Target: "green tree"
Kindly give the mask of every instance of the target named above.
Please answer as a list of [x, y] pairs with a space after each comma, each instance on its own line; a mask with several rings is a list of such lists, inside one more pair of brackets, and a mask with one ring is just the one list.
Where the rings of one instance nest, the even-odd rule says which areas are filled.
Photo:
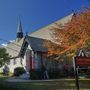
[[0, 66], [1, 68], [4, 64], [9, 62], [10, 58], [9, 54], [7, 53], [5, 48], [0, 48]]

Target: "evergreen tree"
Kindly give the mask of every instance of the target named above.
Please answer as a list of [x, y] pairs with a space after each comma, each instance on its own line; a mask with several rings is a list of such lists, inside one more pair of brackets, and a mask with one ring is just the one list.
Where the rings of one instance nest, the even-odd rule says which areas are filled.
[[9, 62], [10, 57], [8, 53], [7, 53], [5, 48], [0, 48], [0, 66], [1, 68], [4, 64]]

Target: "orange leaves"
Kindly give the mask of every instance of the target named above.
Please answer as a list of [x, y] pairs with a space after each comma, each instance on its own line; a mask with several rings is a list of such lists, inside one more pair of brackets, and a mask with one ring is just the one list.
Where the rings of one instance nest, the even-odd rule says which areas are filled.
[[90, 9], [86, 10], [78, 14], [73, 16], [71, 21], [67, 23], [64, 27], [63, 29], [60, 25], [60, 28], [58, 24], [58, 28], [54, 28], [53, 26], [54, 33], [53, 34], [54, 38], [52, 39], [59, 44], [58, 45], [50, 44], [50, 43], [48, 44], [49, 48], [48, 48], [50, 51], [50, 55], [51, 53], [56, 54], [63, 54], [72, 50], [74, 50], [78, 48], [81, 49], [79, 48], [84, 48], [87, 40], [90, 39]]

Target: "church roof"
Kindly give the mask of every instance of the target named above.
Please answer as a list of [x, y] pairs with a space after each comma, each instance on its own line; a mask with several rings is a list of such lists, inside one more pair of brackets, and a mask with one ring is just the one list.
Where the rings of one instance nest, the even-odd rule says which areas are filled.
[[42, 52], [47, 52], [47, 50], [44, 45], [44, 41], [48, 41], [47, 40], [34, 37], [28, 36], [26, 36], [23, 43], [22, 47], [19, 54], [22, 58], [23, 57], [28, 46], [29, 48], [29, 49], [34, 51], [37, 52], [37, 51]]
[[71, 20], [74, 14], [75, 13], [71, 13], [71, 14], [53, 23], [45, 27], [35, 31], [35, 32], [30, 33], [29, 36], [36, 37], [36, 38], [40, 38], [50, 40], [52, 40], [52, 35], [51, 37], [52, 32], [51, 28], [52, 30], [52, 27], [56, 27], [56, 24], [64, 25], [66, 23]]
[[18, 42], [15, 41], [10, 43], [5, 47], [7, 51], [7, 54], [8, 52], [11, 57], [18, 57], [19, 53], [23, 43], [24, 38], [23, 38]]
[[42, 39], [34, 37], [29, 36], [28, 39], [28, 43], [29, 43], [31, 48], [33, 49], [31, 50], [38, 51], [46, 52], [47, 50], [44, 46], [44, 41], [47, 41], [44, 39]]

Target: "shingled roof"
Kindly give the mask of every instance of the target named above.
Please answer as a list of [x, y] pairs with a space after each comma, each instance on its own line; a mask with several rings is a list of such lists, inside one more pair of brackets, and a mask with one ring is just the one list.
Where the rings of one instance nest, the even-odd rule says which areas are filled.
[[71, 14], [53, 23], [48, 25], [48, 26], [45, 27], [35, 31], [35, 32], [30, 33], [29, 36], [36, 37], [36, 38], [40, 38], [50, 40], [52, 39], [51, 35], [52, 33], [52, 29], [51, 31], [52, 27], [55, 27], [56, 25], [56, 23], [62, 25], [63, 25], [71, 20], [74, 14], [75, 13], [71, 13]]
[[47, 41], [44, 39], [42, 39], [34, 37], [28, 36], [28, 40], [30, 45], [32, 49], [32, 50], [37, 51], [46, 52], [47, 50], [44, 46], [44, 41]]
[[8, 44], [7, 45], [5, 48], [6, 48], [7, 52], [7, 54], [8, 52], [11, 57], [18, 57], [20, 50], [21, 49], [24, 38], [22, 38], [19, 42], [15, 41]]

